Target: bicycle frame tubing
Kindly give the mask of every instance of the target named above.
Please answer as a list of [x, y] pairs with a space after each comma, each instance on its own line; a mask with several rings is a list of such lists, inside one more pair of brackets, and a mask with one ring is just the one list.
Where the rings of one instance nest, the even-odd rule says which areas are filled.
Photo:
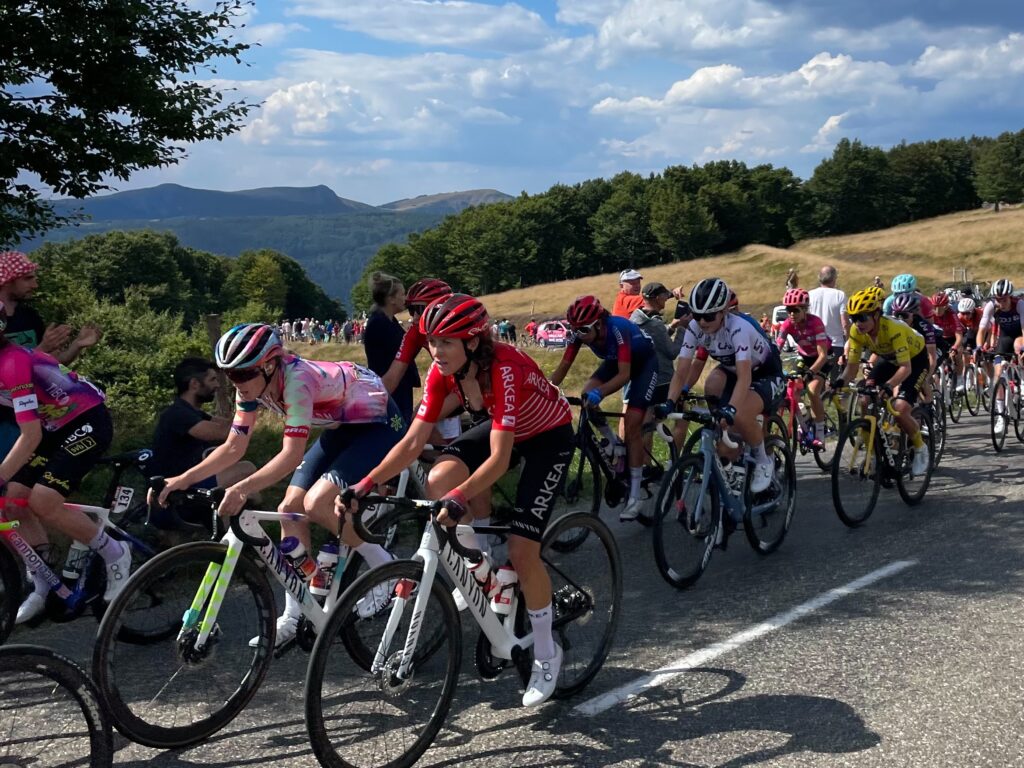
[[[602, 473], [609, 482], [615, 481], [617, 477], [603, 450], [602, 451], [595, 432], [591, 425], [591, 411], [587, 408], [582, 406], [579, 398], [567, 397], [571, 405], [581, 405], [578, 425], [574, 437], [574, 444], [583, 453], [589, 452]], [[622, 417], [621, 413], [598, 411], [602, 416], [611, 417]]]
[[[860, 417], [866, 420], [870, 423], [868, 438], [865, 442], [865, 448], [872, 451], [876, 449], [876, 438], [879, 426], [879, 417], [876, 413], [874, 408], [868, 407]], [[886, 413], [890, 418], [884, 421], [882, 427], [883, 431], [890, 432], [884, 428], [888, 425], [901, 433], [902, 429], [895, 420], [898, 414], [890, 399], [884, 401]], [[869, 393], [860, 393], [867, 395], [870, 399], [870, 406], [878, 406], [877, 391]], [[885, 439], [881, 444], [886, 455], [891, 459], [889, 442]], [[850, 469], [856, 466], [858, 450], [851, 453]]]

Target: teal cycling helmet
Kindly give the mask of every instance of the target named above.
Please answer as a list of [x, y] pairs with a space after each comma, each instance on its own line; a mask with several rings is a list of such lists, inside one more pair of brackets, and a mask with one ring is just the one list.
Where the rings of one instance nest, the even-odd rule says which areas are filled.
[[917, 290], [917, 282], [915, 276], [911, 274], [900, 274], [893, 278], [891, 284], [891, 293], [908, 293]]

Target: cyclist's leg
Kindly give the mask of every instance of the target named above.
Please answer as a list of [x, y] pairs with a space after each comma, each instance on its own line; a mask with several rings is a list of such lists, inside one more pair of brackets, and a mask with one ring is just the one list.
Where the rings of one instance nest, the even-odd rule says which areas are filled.
[[630, 383], [630, 400], [623, 419], [627, 450], [627, 459], [630, 472], [630, 482], [629, 499], [639, 501], [643, 468], [646, 456], [643, 443], [642, 428], [645, 416], [649, 408], [654, 404], [657, 387], [658, 363], [656, 356], [652, 355], [641, 367], [634, 362]]
[[[464, 482], [486, 459], [490, 454], [490, 439], [491, 423], [489, 419], [472, 427], [454, 440], [444, 448], [428, 474], [427, 495], [432, 499], [439, 499]], [[470, 504], [474, 525], [478, 527], [489, 524], [490, 518], [490, 491], [470, 499]], [[477, 541], [476, 548], [486, 547], [482, 541]], [[473, 542], [466, 541], [467, 546], [474, 546]]]
[[912, 416], [913, 407], [916, 403], [924, 383], [929, 377], [929, 363], [926, 351], [922, 351], [911, 360], [911, 373], [900, 385], [894, 399], [893, 404], [897, 412], [896, 419], [904, 433], [908, 436], [915, 450], [922, 448], [924, 444], [918, 423]]

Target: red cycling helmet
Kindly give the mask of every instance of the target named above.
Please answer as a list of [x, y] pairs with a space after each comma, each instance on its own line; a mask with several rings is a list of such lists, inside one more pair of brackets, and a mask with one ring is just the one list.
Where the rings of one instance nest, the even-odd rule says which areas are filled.
[[490, 319], [484, 306], [475, 298], [465, 294], [453, 294], [446, 297], [437, 299], [427, 306], [420, 318], [419, 325], [421, 333], [426, 336], [467, 339], [486, 333], [490, 326]]
[[406, 306], [421, 305], [425, 306], [436, 300], [450, 296], [453, 292], [450, 286], [442, 280], [434, 278], [424, 278], [415, 282], [408, 290], [406, 294]]
[[591, 295], [585, 295], [577, 297], [567, 309], [566, 316], [569, 323], [573, 328], [579, 328], [590, 324], [607, 314], [597, 298]]
[[786, 291], [783, 300], [783, 304], [788, 307], [791, 306], [805, 306], [809, 305], [809, 294], [807, 290], [799, 288], [793, 288]]
[[934, 307], [944, 307], [950, 305], [950, 300], [948, 294], [942, 291], [938, 291], [931, 297], [931, 301]]

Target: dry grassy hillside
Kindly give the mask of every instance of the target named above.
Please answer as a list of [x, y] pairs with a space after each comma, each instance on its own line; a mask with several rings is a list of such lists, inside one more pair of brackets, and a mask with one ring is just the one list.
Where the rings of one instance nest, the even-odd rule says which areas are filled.
[[[886, 281], [902, 271], [916, 274], [922, 287], [929, 290], [951, 281], [953, 268], [967, 267], [970, 278], [987, 281], [1006, 274], [1024, 287], [1024, 208], [1004, 210], [998, 214], [981, 210], [921, 221], [871, 233], [803, 241], [786, 250], [752, 244], [737, 253], [647, 268], [637, 264], [646, 281], [658, 280], [670, 287], [685, 286], [687, 290], [700, 278], [714, 274], [724, 278], [739, 295], [743, 309], [758, 313], [778, 303], [784, 292], [785, 275], [792, 266], [798, 270], [802, 287], [815, 287], [818, 269], [825, 263], [833, 263], [840, 272], [840, 286], [848, 291], [867, 285], [876, 274]], [[532, 314], [539, 318], [562, 316], [567, 305], [578, 294], [592, 293], [610, 304], [617, 290], [617, 273], [583, 278], [490, 295], [483, 299], [493, 317], [511, 317], [520, 327]]]

